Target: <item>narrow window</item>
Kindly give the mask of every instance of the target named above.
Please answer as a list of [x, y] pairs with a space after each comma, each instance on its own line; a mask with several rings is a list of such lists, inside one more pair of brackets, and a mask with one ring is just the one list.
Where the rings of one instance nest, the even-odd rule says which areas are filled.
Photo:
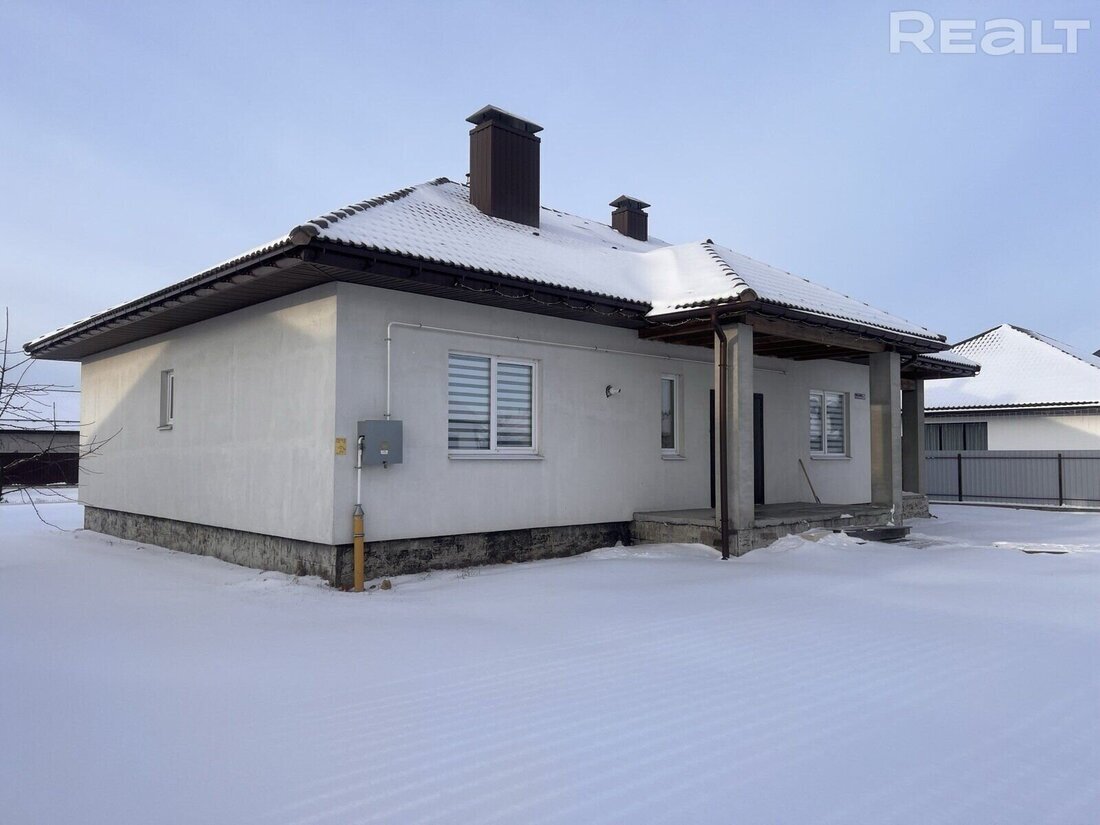
[[450, 353], [448, 364], [448, 450], [453, 451], [478, 451], [508, 453], [535, 453], [535, 411], [536, 371], [535, 362], [464, 353]]
[[827, 456], [847, 456], [847, 397], [845, 393], [813, 390], [809, 396], [809, 433], [810, 451], [812, 455]]
[[173, 426], [174, 416], [174, 370], [165, 370], [160, 373], [160, 407], [159, 428], [168, 429]]
[[679, 425], [678, 416], [679, 394], [679, 377], [666, 375], [661, 377], [661, 448], [663, 453], [674, 454], [679, 453]]

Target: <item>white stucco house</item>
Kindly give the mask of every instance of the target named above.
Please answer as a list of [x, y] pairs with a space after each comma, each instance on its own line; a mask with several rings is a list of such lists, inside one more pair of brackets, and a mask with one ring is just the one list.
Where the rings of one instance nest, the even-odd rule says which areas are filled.
[[[440, 178], [328, 213], [230, 261], [34, 340], [25, 349], [34, 357], [81, 362], [83, 434], [118, 433], [80, 476], [89, 529], [346, 583], [355, 499], [365, 511], [368, 575], [580, 552], [610, 542], [674, 537], [708, 541], [734, 555], [810, 524], [875, 525], [899, 520], [906, 490], [921, 493], [924, 380], [975, 373], [966, 359], [935, 356], [948, 345], [941, 334], [706, 240], [671, 245], [648, 235], [647, 203], [627, 195], [616, 199], [610, 221], [586, 219], [539, 205], [539, 126], [490, 106], [471, 116], [469, 185]], [[358, 475], [356, 440], [363, 421], [401, 421], [401, 433], [373, 450]]]
[[948, 352], [981, 363], [980, 374], [936, 382], [928, 387], [926, 398], [926, 445], [928, 450], [1100, 450], [1100, 357], [1082, 352], [1045, 335], [1015, 325], [1003, 324], [959, 343]]

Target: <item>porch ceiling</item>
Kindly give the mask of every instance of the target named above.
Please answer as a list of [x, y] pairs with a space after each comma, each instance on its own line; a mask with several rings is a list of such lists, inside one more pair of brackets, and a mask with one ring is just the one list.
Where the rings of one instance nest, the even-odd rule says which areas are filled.
[[[868, 336], [801, 323], [748, 314], [732, 319], [722, 319], [727, 323], [734, 321], [748, 324], [753, 327], [753, 351], [755, 355], [797, 360], [811, 360], [824, 359], [865, 361], [870, 353], [884, 351], [887, 345]], [[714, 340], [713, 328], [709, 320], [697, 320], [675, 326], [654, 328], [640, 331], [639, 336], [646, 339], [686, 345], [713, 348]]]
[[[903, 353], [901, 373], [906, 382], [973, 375], [976, 369], [929, 357], [927, 342], [914, 346], [912, 342], [877, 336], [871, 331], [839, 329], [804, 318], [790, 319], [747, 309], [736, 313], [721, 316], [721, 323], [745, 323], [753, 328], [753, 355], [802, 361], [827, 359], [867, 365], [871, 353], [893, 350]], [[714, 349], [714, 333], [711, 319], [687, 319], [682, 321], [639, 330], [638, 334], [642, 339]]]

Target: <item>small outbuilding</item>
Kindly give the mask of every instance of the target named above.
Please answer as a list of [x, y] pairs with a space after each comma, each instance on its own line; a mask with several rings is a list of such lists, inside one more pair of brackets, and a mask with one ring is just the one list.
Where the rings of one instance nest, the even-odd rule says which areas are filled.
[[11, 487], [59, 485], [75, 485], [78, 480], [78, 463], [80, 448], [80, 431], [72, 426], [55, 428], [40, 425], [36, 422], [10, 422], [0, 424], [0, 493]]

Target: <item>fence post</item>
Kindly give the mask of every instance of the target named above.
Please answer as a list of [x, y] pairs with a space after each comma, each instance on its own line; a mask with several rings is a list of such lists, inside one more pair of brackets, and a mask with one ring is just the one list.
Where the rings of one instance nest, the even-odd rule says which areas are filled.
[[963, 481], [962, 462], [963, 456], [961, 452], [957, 454], [957, 477], [958, 499], [959, 503], [963, 501]]
[[1058, 479], [1058, 499], [1059, 507], [1064, 506], [1064, 468], [1063, 455], [1060, 451], [1057, 457]]

